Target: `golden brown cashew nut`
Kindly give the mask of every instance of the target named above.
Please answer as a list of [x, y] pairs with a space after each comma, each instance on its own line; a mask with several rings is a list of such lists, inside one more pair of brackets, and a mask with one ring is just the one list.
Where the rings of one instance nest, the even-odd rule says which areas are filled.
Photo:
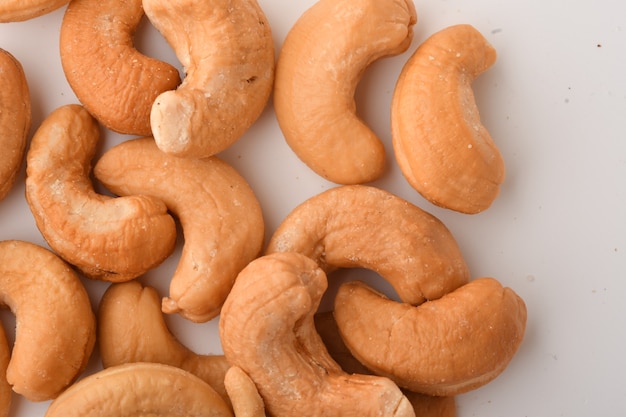
[[10, 347], [5, 334], [4, 328], [0, 322], [0, 417], [8, 417], [12, 398], [12, 389], [6, 378], [6, 373], [10, 358]]
[[403, 301], [417, 305], [429, 299], [436, 299], [466, 283], [469, 278], [469, 271], [454, 237], [441, 221], [407, 201], [379, 188], [362, 185], [351, 185], [332, 188], [307, 200], [294, 209], [277, 228], [268, 245], [265, 253], [282, 252], [299, 252], [315, 260], [328, 273], [337, 268], [361, 267], [375, 271], [390, 283]]
[[392, 101], [391, 114], [392, 139], [397, 161], [404, 175], [413, 188], [434, 204], [464, 213], [476, 213], [487, 209], [497, 196], [505, 175], [505, 166], [499, 151], [485, 127], [481, 124], [480, 117], [471, 86], [472, 81], [494, 63], [496, 58], [495, 50], [478, 31], [469, 25], [457, 25], [443, 29], [423, 42], [404, 66], [396, 85]]
[[373, 181], [381, 175], [385, 167], [385, 151], [381, 140], [356, 114], [355, 93], [356, 87], [365, 69], [374, 61], [384, 56], [396, 55], [408, 49], [413, 37], [412, 27], [418, 21], [413, 0], [322, 0], [317, 2], [300, 17], [288, 34], [281, 49], [277, 63], [274, 93], [274, 104], [277, 120], [287, 142], [299, 158], [318, 174], [331, 181], [342, 184], [353, 184]]
[[99, 194], [94, 191], [89, 174], [99, 138], [98, 125], [88, 112], [79, 105], [66, 105], [55, 110], [44, 120], [33, 137], [27, 157], [26, 197], [39, 229], [51, 248], [67, 261], [77, 267], [87, 276], [109, 281], [122, 281], [131, 279], [158, 265], [173, 252], [176, 238], [176, 226], [166, 207], [160, 200], [146, 196], [136, 196], [116, 198]]
[[327, 287], [325, 274], [312, 259], [297, 253], [276, 253], [258, 258], [250, 263], [239, 275], [231, 292], [224, 305], [220, 319], [220, 337], [227, 360], [234, 366], [240, 367], [253, 381], [263, 399], [268, 414], [281, 417], [298, 416], [414, 416], [412, 408], [397, 386], [388, 379], [369, 375], [346, 374], [329, 355], [314, 327], [313, 316]]
[[256, 0], [217, 0], [205, 1], [185, 0], [173, 2], [169, 0], [143, 0], [146, 15], [171, 45], [182, 65], [186, 75], [179, 89], [162, 93], [153, 104], [151, 115], [152, 134], [159, 148], [168, 153], [192, 158], [212, 156], [224, 150], [240, 138], [262, 113], [271, 93], [274, 76], [274, 46], [269, 23]]
[[511, 288], [505, 288], [494, 278], [478, 278], [437, 300], [427, 302], [417, 307], [391, 300], [361, 282], [356, 281], [343, 284], [336, 295], [334, 315], [342, 338], [353, 355], [376, 374], [389, 377], [400, 386], [413, 391], [432, 395], [447, 396], [456, 395], [479, 387], [493, 380], [505, 369], [517, 350], [523, 338], [526, 321], [526, 308], [522, 299]]
[[180, 77], [177, 69], [169, 64], [149, 57], [139, 52], [133, 45], [134, 33], [144, 15], [141, 0], [72, 0], [68, 6], [63, 17], [60, 34], [60, 53], [63, 70], [72, 89], [82, 104], [98, 121], [111, 130], [126, 134], [143, 135], [151, 135], [150, 112], [154, 101], [159, 94], [177, 87], [180, 83]]
[[44, 417], [102, 417], [114, 415], [122, 417], [144, 416], [157, 417], [233, 417], [230, 409], [222, 399], [209, 385], [191, 373], [169, 365], [150, 363], [134, 363], [115, 366], [95, 373], [84, 378], [69, 388], [53, 401], [47, 411]]
[[27, 80], [21, 64], [15, 57], [8, 52], [0, 48], [0, 144], [3, 150], [0, 154], [0, 201], [4, 198], [14, 185], [18, 171], [21, 167], [31, 123], [31, 105]]
[[236, 417], [266, 417], [264, 404], [263, 400], [253, 382], [247, 374], [240, 368], [236, 366], [231, 366], [226, 373], [224, 382], [225, 388], [232, 403], [234, 413]]
[[72, 268], [50, 251], [33, 243], [11, 240], [0, 242], [0, 304], [8, 306], [16, 317], [16, 336], [6, 376], [14, 391], [33, 401], [42, 401], [54, 398], [75, 380], [78, 375], [85, 369], [95, 343], [95, 319], [86, 289]]
[[69, 3], [69, 0], [0, 0], [0, 23], [23, 21], [38, 17], [51, 12]]
[[108, 150], [100, 159], [94, 168], [95, 176], [117, 195], [145, 194], [159, 198], [180, 220], [184, 237], [184, 244], [178, 266], [171, 279], [169, 296], [164, 298], [162, 308], [165, 313], [179, 313], [191, 321], [204, 322], [216, 317], [239, 271], [262, 250], [264, 235], [264, 220], [260, 205], [253, 191], [243, 177], [231, 166], [217, 157], [202, 159], [181, 158], [161, 152], [150, 137], [127, 141]]

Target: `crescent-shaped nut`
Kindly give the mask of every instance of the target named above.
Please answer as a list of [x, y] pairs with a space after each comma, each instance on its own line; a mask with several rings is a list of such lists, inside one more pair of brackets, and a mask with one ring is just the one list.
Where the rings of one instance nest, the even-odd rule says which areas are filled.
[[102, 417], [114, 415], [122, 417], [140, 416], [163, 417], [233, 417], [231, 410], [218, 394], [205, 382], [188, 372], [172, 366], [154, 363], [132, 363], [108, 368], [87, 376], [69, 388], [53, 401], [47, 411], [44, 417]]
[[502, 156], [486, 128], [482, 125], [471, 85], [472, 81], [495, 63], [496, 51], [479, 32], [470, 25], [455, 25], [439, 31], [421, 44], [402, 69], [393, 94], [391, 110], [392, 141], [397, 161], [403, 174], [412, 187], [434, 204], [460, 212], [473, 214], [487, 209], [497, 196], [505, 176], [505, 168]]
[[258, 258], [250, 263], [239, 275], [231, 292], [224, 305], [219, 323], [220, 337], [227, 360], [234, 366], [240, 367], [253, 381], [263, 399], [268, 414], [282, 417], [297, 416], [324, 417], [341, 416], [414, 416], [412, 408], [397, 386], [386, 378], [369, 375], [347, 374], [330, 357], [314, 326], [314, 314], [327, 287], [326, 276], [313, 260], [297, 253], [276, 253]]
[[375, 271], [390, 283], [403, 301], [412, 304], [419, 304], [427, 300], [438, 298], [466, 283], [469, 279], [469, 271], [454, 237], [441, 221], [409, 202], [379, 188], [363, 185], [349, 185], [332, 188], [307, 200], [294, 209], [277, 228], [268, 245], [265, 253], [282, 252], [299, 252], [315, 260], [328, 273], [337, 268], [361, 267]]
[[182, 65], [186, 75], [178, 89], [162, 93], [153, 104], [151, 115], [152, 134], [161, 150], [181, 157], [200, 158], [214, 155], [224, 150], [240, 138], [257, 119], [265, 108], [271, 93], [274, 77], [274, 47], [270, 25], [256, 0], [213, 0], [209, 1], [181, 0], [174, 2], [167, 0], [143, 0], [143, 6], [149, 19], [171, 45]]
[[72, 89], [82, 104], [98, 121], [111, 130], [125, 134], [144, 135], [151, 135], [150, 114], [153, 102], [159, 94], [177, 87], [181, 82], [178, 70], [171, 65], [140, 53], [133, 45], [134, 33], [144, 14], [141, 0], [72, 0], [67, 8], [62, 21], [60, 35], [60, 53], [63, 70]]
[[0, 144], [3, 150], [0, 154], [0, 201], [4, 198], [13, 187], [19, 170], [21, 166], [26, 147], [28, 134], [31, 126], [31, 104], [28, 85], [21, 63], [10, 53], [0, 48], [0, 106]]
[[16, 318], [16, 335], [6, 376], [14, 391], [33, 401], [42, 401], [54, 398], [73, 382], [85, 368], [94, 347], [96, 335], [96, 321], [86, 289], [73, 269], [50, 251], [40, 246], [22, 241], [11, 240], [0, 242], [0, 304], [8, 306]]
[[162, 308], [165, 313], [178, 313], [191, 321], [204, 322], [216, 317], [238, 273], [250, 261], [258, 256], [264, 243], [264, 220], [260, 205], [253, 191], [243, 177], [231, 166], [217, 157], [203, 159], [181, 158], [161, 152], [151, 138], [142, 138], [127, 141], [108, 150], [100, 159], [94, 169], [95, 176], [111, 191], [119, 195], [145, 194], [159, 198], [180, 221], [184, 238], [184, 242], [178, 266], [171, 279], [169, 296], [164, 298]]
[[527, 312], [523, 301], [511, 288], [505, 288], [494, 278], [479, 278], [440, 298], [417, 307], [391, 300], [361, 282], [356, 281], [343, 284], [336, 295], [334, 314], [341, 336], [348, 348], [357, 359], [376, 374], [389, 377], [402, 387], [429, 395], [450, 396], [460, 394], [484, 385], [494, 379], [506, 368], [521, 343], [525, 330]]
[[277, 120], [287, 142], [296, 155], [316, 173], [334, 183], [351, 184], [370, 182], [381, 176], [385, 168], [385, 150], [381, 140], [356, 114], [355, 91], [362, 74], [372, 62], [385, 56], [397, 55], [407, 50], [413, 38], [413, 25], [418, 21], [413, 0], [322, 0], [317, 2], [301, 16], [288, 33], [278, 57], [273, 99]]
[[232, 404], [234, 411], [235, 417], [266, 417], [264, 404], [263, 400], [258, 391], [255, 384], [245, 372], [240, 368], [236, 366], [231, 366], [225, 374], [224, 385]]
[[51, 248], [67, 261], [77, 267], [88, 277], [111, 281], [125, 281], [136, 277], [159, 264], [173, 252], [176, 239], [176, 225], [173, 218], [167, 213], [167, 208], [160, 200], [146, 196], [135, 196], [116, 198], [96, 193], [90, 180], [91, 161], [96, 151], [99, 135], [98, 124], [84, 108], [78, 105], [66, 105], [55, 110], [45, 119], [33, 136], [27, 158], [26, 198], [39, 229]]
[[44, 15], [62, 7], [67, 4], [71, 0], [0, 0], [0, 23], [24, 21]]
[[8, 417], [10, 409], [12, 397], [12, 389], [6, 378], [6, 373], [10, 358], [10, 347], [6, 337], [5, 330], [0, 322], [0, 417]]

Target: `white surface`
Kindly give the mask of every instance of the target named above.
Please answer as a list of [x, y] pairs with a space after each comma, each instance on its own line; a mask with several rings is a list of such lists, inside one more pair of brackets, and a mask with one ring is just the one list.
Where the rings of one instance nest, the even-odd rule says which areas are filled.
[[[473, 277], [489, 275], [511, 287], [525, 299], [529, 311], [526, 339], [505, 373], [483, 388], [458, 397], [458, 416], [623, 416], [626, 412], [626, 354], [626, 217], [626, 3], [616, 0], [529, 0], [524, 2], [436, 0], [415, 3], [419, 16], [413, 45], [406, 54], [377, 61], [365, 74], [357, 94], [360, 114], [385, 142], [389, 156], [389, 172], [374, 184], [400, 195], [436, 215], [451, 229], [465, 254]], [[484, 123], [499, 146], [507, 165], [507, 179], [493, 207], [480, 215], [468, 216], [433, 207], [406, 184], [393, 160], [389, 131], [389, 105], [396, 77], [408, 56], [430, 33], [456, 23], [470, 23], [480, 30], [498, 50], [498, 63], [473, 84]], [[271, 103], [264, 115], [240, 141], [221, 155], [248, 179], [264, 209], [268, 236], [297, 203], [332, 186], [307, 169], [286, 146], [272, 114]], [[33, 130], [49, 112], [61, 105], [78, 102], [64, 79], [58, 53], [58, 30], [64, 9], [24, 23], [0, 24], [0, 46], [15, 55], [23, 64], [30, 84], [34, 115]], [[45, 245], [24, 200], [23, 169], [17, 185], [0, 206], [0, 239], [22, 239]], [[175, 335], [198, 353], [218, 353], [217, 321], [195, 326], [176, 317], [167, 317]], [[277, 49], [295, 20], [313, 1], [259, 0], [271, 24]], [[140, 49], [175, 64], [175, 57], [157, 32], [145, 25], [141, 29]], [[176, 262], [175, 254], [161, 267], [143, 279], [164, 293]], [[36, 416], [44, 414], [47, 403], [32, 404], [14, 395], [11, 416]], [[106, 284], [86, 281], [95, 306]], [[106, 131], [104, 149], [123, 138]], [[1, 316], [6, 327], [15, 322], [8, 311]], [[96, 352], [88, 372], [100, 367]]]

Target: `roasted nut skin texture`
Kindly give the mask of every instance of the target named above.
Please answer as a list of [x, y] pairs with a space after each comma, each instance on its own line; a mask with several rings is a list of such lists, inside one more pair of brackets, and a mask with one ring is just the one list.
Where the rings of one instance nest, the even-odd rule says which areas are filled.
[[12, 389], [6, 378], [6, 372], [10, 359], [11, 350], [9, 345], [3, 325], [0, 322], [0, 417], [8, 417], [12, 400]]
[[0, 23], [4, 23], [25, 21], [31, 19], [44, 15], [62, 7], [67, 4], [71, 0], [2, 0], [0, 3]]
[[224, 381], [225, 388], [233, 405], [234, 411], [236, 417], [266, 417], [264, 404], [263, 400], [258, 391], [254, 383], [246, 373], [240, 368], [236, 366], [231, 366], [226, 373]]

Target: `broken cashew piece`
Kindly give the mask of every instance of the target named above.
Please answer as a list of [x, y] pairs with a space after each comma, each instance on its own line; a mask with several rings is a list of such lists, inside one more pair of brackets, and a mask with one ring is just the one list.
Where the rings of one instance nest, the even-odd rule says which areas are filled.
[[33, 136], [27, 156], [26, 197], [37, 226], [51, 248], [64, 259], [79, 268], [87, 277], [109, 281], [125, 281], [136, 277], [159, 264], [173, 252], [176, 239], [176, 226], [166, 207], [160, 200], [146, 196], [135, 196], [116, 198], [96, 193], [90, 178], [91, 160], [95, 154], [99, 138], [98, 124], [81, 105], [66, 105], [55, 110], [45, 119]]
[[8, 417], [10, 409], [12, 397], [12, 389], [6, 378], [6, 373], [10, 358], [11, 351], [5, 332], [4, 328], [0, 322], [0, 417]]
[[4, 23], [24, 21], [44, 15], [62, 7], [67, 4], [71, 0], [0, 0], [0, 23]]
[[356, 115], [355, 91], [362, 74], [371, 63], [385, 56], [397, 55], [407, 50], [413, 38], [413, 26], [417, 20], [416, 10], [412, 0], [322, 0], [317, 2], [301, 16], [288, 33], [278, 57], [273, 99], [277, 120], [288, 144], [299, 158], [320, 176], [339, 184], [353, 184], [370, 182], [381, 176], [385, 168], [385, 151], [381, 139]]
[[133, 36], [144, 14], [141, 0], [74, 0], [69, 3], [62, 21], [60, 33], [60, 55], [64, 73], [72, 89], [82, 104], [101, 124], [114, 131], [125, 134], [142, 135], [151, 135], [150, 112], [154, 101], [159, 94], [177, 87], [181, 82], [178, 69], [171, 65], [140, 53], [133, 45]]
[[86, 289], [73, 269], [49, 250], [31, 243], [14, 240], [0, 241], [0, 304], [8, 307], [16, 316], [16, 331], [15, 340], [5, 377], [15, 392], [32, 401], [43, 401], [53, 399], [72, 383], [85, 368], [95, 345], [96, 331], [96, 322]]
[[264, 404], [263, 400], [258, 391], [254, 383], [246, 373], [240, 368], [236, 366], [231, 366], [226, 373], [224, 383], [225, 387], [233, 407], [235, 416], [238, 417], [266, 417]]
[[266, 253], [281, 252], [299, 252], [315, 260], [327, 274], [338, 268], [349, 268], [360, 267], [375, 271], [390, 283], [403, 301], [412, 304], [419, 304], [427, 300], [438, 298], [466, 283], [469, 278], [469, 271], [454, 237], [441, 221], [413, 204], [382, 189], [365, 185], [348, 185], [332, 188], [308, 199], [295, 208], [277, 228], [269, 242]]
[[297, 253], [276, 253], [255, 259], [239, 274], [231, 292], [224, 305], [220, 319], [220, 337], [226, 358], [232, 365], [240, 368], [251, 378], [263, 399], [268, 415], [287, 416], [414, 416], [412, 408], [397, 386], [386, 378], [368, 375], [351, 375], [344, 372], [330, 356], [315, 329], [313, 316], [327, 287], [326, 276], [312, 259]]
[[214, 155], [224, 150], [240, 138], [263, 112], [271, 93], [274, 77], [274, 46], [269, 23], [256, 0], [215, 0], [200, 2], [193, 0], [172, 1], [168, 0], [143, 0], [143, 7], [149, 19], [171, 45], [186, 74], [181, 85], [175, 90], [165, 92], [158, 96], [152, 107], [151, 118], [152, 133], [159, 148], [165, 152], [183, 157], [200, 158]]
[[523, 300], [511, 288], [505, 288], [494, 278], [478, 278], [437, 300], [427, 302], [417, 307], [394, 301], [359, 281], [348, 282], [340, 287], [335, 300], [334, 316], [342, 338], [352, 354], [362, 363], [376, 374], [388, 377], [404, 388], [429, 395], [450, 396], [460, 394], [482, 386], [494, 379], [505, 369], [520, 345], [524, 335], [527, 313]]
[[439, 31], [424, 41], [406, 63], [402, 70], [394, 90], [391, 109], [392, 140], [397, 162], [410, 185], [433, 204], [464, 213], [474, 214], [487, 209], [498, 195], [505, 176], [505, 166], [499, 150], [481, 121], [471, 84], [477, 76], [492, 66], [496, 58], [496, 51], [477, 30], [469, 25], [455, 25]]
[[44, 417], [102, 417], [114, 415], [124, 417], [138, 416], [169, 417], [233, 417], [229, 407], [211, 387], [199, 378], [188, 372], [176, 367], [154, 363], [133, 363], [111, 367], [85, 377], [69, 388], [50, 404]]

